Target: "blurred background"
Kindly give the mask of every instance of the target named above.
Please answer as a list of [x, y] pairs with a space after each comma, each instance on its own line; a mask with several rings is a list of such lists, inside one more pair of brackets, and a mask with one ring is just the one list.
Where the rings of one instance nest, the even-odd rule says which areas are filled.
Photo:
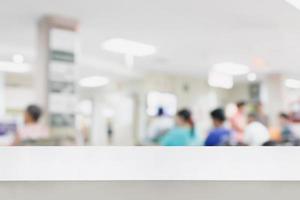
[[160, 0], [145, 1], [95, 0], [29, 0], [25, 1], [7, 0], [0, 0], [0, 114], [0, 145], [111, 145], [218, 146], [251, 145], [256, 146], [297, 145], [300, 134], [300, 37], [300, 3], [295, 0], [190, 0], [182, 1]]

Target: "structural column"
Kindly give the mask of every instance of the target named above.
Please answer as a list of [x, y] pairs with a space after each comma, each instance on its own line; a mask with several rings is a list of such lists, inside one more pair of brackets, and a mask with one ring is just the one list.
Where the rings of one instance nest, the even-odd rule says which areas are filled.
[[278, 114], [285, 109], [284, 105], [286, 104], [284, 102], [285, 98], [284, 91], [284, 87], [282, 83], [283, 79], [282, 75], [276, 74], [272, 74], [267, 77], [263, 84], [262, 96], [266, 99], [267, 104], [265, 105], [267, 109], [268, 114], [270, 118], [270, 121], [271, 125], [276, 125], [278, 121]]
[[44, 121], [50, 128], [52, 136], [62, 137], [67, 136], [75, 136], [75, 124], [77, 97], [77, 80], [76, 60], [78, 53], [79, 42], [78, 44], [77, 33], [79, 28], [79, 24], [78, 20], [57, 16], [45, 16], [39, 21], [38, 28], [38, 57], [34, 72], [35, 87], [37, 103], [43, 108], [45, 115]]

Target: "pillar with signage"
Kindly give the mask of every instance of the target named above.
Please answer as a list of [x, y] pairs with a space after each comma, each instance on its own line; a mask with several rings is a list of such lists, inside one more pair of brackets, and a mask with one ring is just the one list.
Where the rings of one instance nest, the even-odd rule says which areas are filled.
[[52, 138], [53, 137], [58, 137], [75, 136], [76, 131], [75, 122], [76, 115], [77, 93], [76, 85], [77, 73], [76, 61], [78, 54], [78, 49], [79, 43], [77, 38], [79, 26], [79, 22], [73, 19], [56, 16], [45, 16], [39, 21], [38, 60], [35, 70], [35, 85], [38, 102], [42, 107], [44, 111], [44, 121], [50, 128]]
[[277, 124], [278, 124], [278, 114], [282, 111], [284, 110], [284, 98], [285, 100], [284, 88], [282, 82], [283, 77], [279, 74], [272, 74], [268, 76], [267, 76], [265, 82], [264, 80], [265, 90], [265, 95], [267, 98], [267, 105], [266, 105], [268, 113], [270, 117], [270, 122], [273, 126]]

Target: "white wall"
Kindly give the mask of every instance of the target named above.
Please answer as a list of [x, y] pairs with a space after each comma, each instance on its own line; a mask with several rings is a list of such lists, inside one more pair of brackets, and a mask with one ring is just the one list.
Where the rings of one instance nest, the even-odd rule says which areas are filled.
[[108, 145], [107, 125], [109, 121], [111, 122], [113, 133], [112, 141], [111, 145], [117, 145], [122, 146], [133, 145], [135, 144], [134, 137], [134, 100], [131, 96], [126, 89], [120, 90], [113, 86], [106, 89], [110, 91], [101, 91], [95, 92], [94, 98], [94, 115], [93, 120], [92, 143], [94, 145]]
[[7, 109], [16, 110], [24, 110], [29, 104], [36, 103], [36, 101], [35, 94], [33, 89], [29, 87], [16, 87], [9, 86], [5, 87], [5, 95], [6, 107]]

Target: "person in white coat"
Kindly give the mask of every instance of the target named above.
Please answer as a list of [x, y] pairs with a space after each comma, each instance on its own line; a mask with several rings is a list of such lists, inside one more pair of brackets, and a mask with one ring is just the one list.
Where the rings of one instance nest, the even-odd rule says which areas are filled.
[[270, 136], [268, 129], [260, 122], [259, 122], [256, 114], [252, 113], [248, 115], [248, 124], [246, 127], [244, 135], [244, 142], [246, 145], [253, 146], [261, 146], [263, 145], [271, 139]]

